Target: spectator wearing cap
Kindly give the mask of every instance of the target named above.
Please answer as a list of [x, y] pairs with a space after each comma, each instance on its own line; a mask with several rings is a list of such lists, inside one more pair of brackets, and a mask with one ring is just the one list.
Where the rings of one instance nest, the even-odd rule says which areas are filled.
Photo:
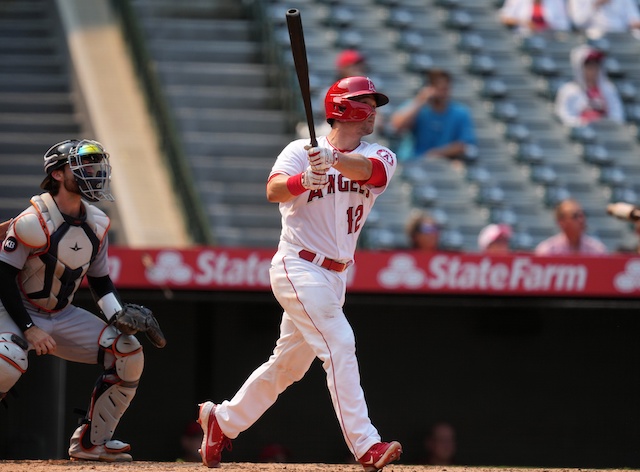
[[336, 75], [336, 80], [347, 77], [356, 76], [366, 76], [368, 71], [367, 61], [364, 55], [356, 49], [347, 49], [338, 54], [335, 64], [337, 76]]
[[606, 119], [620, 123], [624, 122], [624, 111], [621, 99], [615, 86], [607, 77], [602, 67], [602, 63], [605, 57], [603, 52], [584, 44], [572, 49], [570, 58], [574, 79], [561, 86], [556, 96], [555, 105], [555, 111], [561, 122], [567, 126], [583, 126], [602, 119]]
[[478, 235], [478, 247], [481, 253], [496, 255], [504, 255], [510, 253], [510, 239], [512, 235], [511, 228], [505, 224], [490, 224], [483, 228]]
[[549, 31], [570, 31], [571, 25], [566, 7], [565, 0], [507, 0], [498, 12], [500, 21], [507, 26], [522, 34], [539, 33]]
[[408, 219], [406, 227], [406, 231], [411, 248], [427, 252], [434, 252], [438, 250], [439, 242], [440, 228], [434, 219], [427, 213], [420, 210], [415, 210]]
[[608, 253], [605, 245], [597, 239], [586, 234], [586, 216], [580, 204], [574, 199], [565, 199], [557, 205], [555, 213], [557, 226], [561, 229], [559, 233], [541, 242], [535, 247], [535, 255], [551, 256], [559, 255], [603, 255]]
[[640, 31], [640, 12], [637, 4], [635, 0], [568, 0], [568, 12], [571, 20], [577, 29], [585, 31], [588, 36], [593, 38], [597, 38], [610, 33], [633, 31]]
[[451, 99], [452, 76], [447, 70], [433, 69], [426, 74], [426, 83], [413, 98], [401, 106], [391, 117], [391, 126], [394, 131], [408, 140], [403, 143], [406, 147], [400, 154], [399, 159], [406, 160], [415, 160], [425, 157], [437, 157], [451, 159], [464, 158], [469, 146], [476, 146], [475, 128], [470, 111], [466, 106]]

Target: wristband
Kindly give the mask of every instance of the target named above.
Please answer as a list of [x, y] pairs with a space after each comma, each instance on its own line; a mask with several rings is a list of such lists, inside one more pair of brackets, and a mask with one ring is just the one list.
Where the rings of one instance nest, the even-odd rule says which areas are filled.
[[104, 315], [109, 320], [117, 313], [122, 310], [122, 306], [114, 294], [111, 292], [99, 299], [97, 303]]
[[295, 196], [299, 195], [303, 193], [307, 190], [302, 184], [302, 173], [295, 175], [288, 178], [286, 184], [288, 189], [291, 194]]

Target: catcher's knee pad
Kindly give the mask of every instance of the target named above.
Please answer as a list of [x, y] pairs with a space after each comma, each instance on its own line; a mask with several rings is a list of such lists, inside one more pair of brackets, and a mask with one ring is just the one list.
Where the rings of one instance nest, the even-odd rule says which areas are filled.
[[16, 343], [15, 335], [13, 333], [5, 332], [0, 334], [0, 401], [4, 396], [15, 384], [28, 367], [28, 359], [27, 352]]
[[136, 385], [141, 376], [144, 365], [144, 356], [141, 344], [135, 336], [122, 334], [112, 325], [108, 325], [103, 331], [99, 339], [100, 348], [105, 352], [105, 360], [104, 365], [105, 369], [115, 368], [117, 376], [123, 381], [127, 383]]

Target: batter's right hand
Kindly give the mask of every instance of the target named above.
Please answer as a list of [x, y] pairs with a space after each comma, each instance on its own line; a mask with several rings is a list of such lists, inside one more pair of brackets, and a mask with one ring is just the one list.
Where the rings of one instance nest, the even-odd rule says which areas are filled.
[[36, 353], [37, 355], [52, 354], [56, 349], [56, 342], [50, 335], [35, 325], [24, 331], [24, 335], [30, 346]]
[[311, 190], [317, 190], [326, 187], [328, 183], [328, 179], [327, 175], [325, 171], [318, 171], [314, 170], [310, 165], [302, 174], [302, 184], [304, 188]]

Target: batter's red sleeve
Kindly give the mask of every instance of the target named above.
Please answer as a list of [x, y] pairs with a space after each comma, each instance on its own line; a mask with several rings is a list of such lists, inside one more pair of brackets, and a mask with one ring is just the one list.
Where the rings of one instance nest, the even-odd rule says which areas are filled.
[[372, 172], [370, 178], [366, 181], [362, 181], [358, 184], [367, 184], [371, 185], [375, 187], [380, 187], [386, 185], [387, 181], [387, 177], [383, 163], [379, 159], [368, 158], [372, 163]]

